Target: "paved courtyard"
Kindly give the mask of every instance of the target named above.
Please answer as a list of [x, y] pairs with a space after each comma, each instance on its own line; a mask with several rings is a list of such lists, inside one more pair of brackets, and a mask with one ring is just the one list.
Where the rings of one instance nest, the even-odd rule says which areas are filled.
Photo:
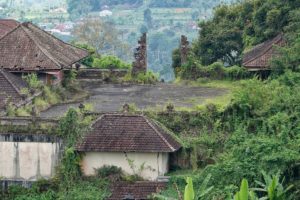
[[[171, 103], [178, 107], [194, 107], [195, 105], [203, 103], [207, 99], [209, 99], [226, 94], [227, 91], [223, 89], [200, 87], [194, 87], [171, 84], [143, 85], [127, 85], [105, 84], [91, 84], [91, 86], [84, 88], [90, 92], [90, 97], [82, 102], [92, 104], [95, 112], [109, 112], [120, 111], [122, 107], [125, 103], [134, 104], [140, 109], [143, 109], [151, 107], [159, 107], [163, 108], [166, 104]], [[78, 107], [80, 103], [72, 103], [70, 104], [66, 104], [54, 106], [40, 114], [42, 115], [40, 116], [49, 118], [62, 116], [70, 107]]]

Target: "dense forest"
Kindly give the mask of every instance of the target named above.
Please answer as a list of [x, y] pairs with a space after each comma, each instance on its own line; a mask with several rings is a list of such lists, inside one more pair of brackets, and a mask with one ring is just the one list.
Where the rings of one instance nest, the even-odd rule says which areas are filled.
[[241, 65], [241, 59], [244, 53], [252, 47], [262, 42], [273, 38], [280, 33], [284, 33], [289, 45], [291, 46], [295, 45], [295, 42], [299, 33], [300, 24], [299, 11], [300, 2], [293, 0], [289, 1], [246, 1], [242, 3], [231, 5], [220, 5], [215, 9], [213, 18], [209, 20], [200, 22], [199, 27], [200, 25], [201, 30], [199, 34], [199, 38], [193, 43], [192, 52], [190, 56], [190, 63], [196, 63], [191, 60], [197, 60], [198, 64], [190, 64], [185, 68], [180, 69], [180, 64], [178, 59], [179, 53], [176, 49], [173, 54], [173, 66], [176, 71], [182, 71], [183, 76], [185, 76], [185, 70], [193, 70], [192, 67], [201, 69], [200, 65], [209, 65], [219, 61], [224, 63], [228, 66]]
[[[177, 77], [184, 79], [192, 79], [203, 83], [208, 79], [225, 79], [229, 80], [246, 79], [241, 82], [242, 87], [236, 91], [229, 105], [219, 113], [213, 106], [208, 107], [201, 118], [184, 118], [168, 125], [176, 132], [184, 133], [192, 131], [190, 127], [195, 127], [199, 136], [190, 138], [188, 144], [194, 153], [194, 159], [203, 156], [217, 160], [216, 164], [203, 167], [204, 160], [194, 165], [196, 169], [191, 173], [198, 185], [194, 188], [199, 188], [207, 176], [211, 176], [213, 189], [205, 199], [231, 199], [230, 194], [243, 178], [248, 178], [250, 187], [261, 187], [260, 181], [266, 180], [265, 189], [261, 190], [266, 192], [266, 199], [299, 199], [299, 143], [299, 128], [300, 122], [299, 103], [299, 93], [300, 63], [300, 16], [300, 1], [278, 1], [266, 0], [264, 1], [247, 1], [231, 5], [221, 5], [215, 9], [212, 19], [200, 23], [200, 30], [198, 39], [193, 43], [188, 62], [181, 66], [178, 49], [173, 51], [173, 64]], [[241, 61], [243, 54], [256, 45], [274, 37], [282, 32], [288, 44], [283, 48], [279, 48], [281, 56], [274, 58], [270, 64], [272, 70], [271, 74], [267, 80], [262, 80], [254, 74], [250, 74], [241, 67]], [[175, 181], [183, 184], [184, 180], [180, 176], [174, 175]], [[267, 180], [265, 172], [269, 173], [269, 180], [274, 179], [273, 186]], [[290, 186], [294, 189], [285, 192], [282, 188]], [[263, 197], [265, 192], [257, 192], [257, 197]], [[188, 127], [176, 125], [190, 123]], [[279, 186], [280, 179], [284, 180], [283, 185]], [[175, 191], [170, 189], [169, 196]], [[173, 121], [169, 119], [163, 122]], [[280, 175], [275, 175], [278, 171]]]

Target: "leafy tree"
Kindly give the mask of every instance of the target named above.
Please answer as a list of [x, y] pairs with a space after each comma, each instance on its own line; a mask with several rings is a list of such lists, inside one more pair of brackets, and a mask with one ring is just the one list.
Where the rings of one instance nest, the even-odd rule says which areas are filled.
[[86, 44], [94, 48], [98, 54], [102, 54], [115, 55], [124, 59], [128, 58], [130, 53], [128, 45], [118, 38], [118, 31], [112, 23], [104, 21], [100, 19], [85, 19], [81, 24], [75, 27], [73, 33], [78, 43]]
[[280, 75], [289, 70], [293, 72], [300, 72], [300, 56], [299, 58], [300, 52], [300, 36], [298, 36], [298, 37], [293, 43], [289, 48], [289, 46], [281, 48], [278, 48], [279, 53], [280, 51], [280, 56], [277, 57], [272, 60], [271, 66], [273, 74], [278, 75]]
[[278, 34], [285, 31], [289, 35], [294, 37], [298, 31], [299, 27], [299, 14], [300, 2], [292, 0], [282, 1], [265, 0], [263, 1], [245, 1], [237, 3], [233, 5], [222, 5], [216, 8], [212, 19], [199, 23], [200, 31], [199, 37], [195, 44], [194, 52], [204, 65], [208, 65], [219, 60], [221, 60], [231, 65], [234, 64], [239, 64], [240, 58], [243, 52], [247, 49], [257, 44], [272, 38]]
[[201, 22], [199, 26], [201, 27], [200, 35], [198, 41], [195, 46], [195, 54], [201, 58], [201, 64], [208, 65], [219, 60], [229, 63], [231, 65], [237, 64], [239, 60], [238, 59], [242, 52], [243, 43], [242, 36], [241, 26], [238, 20], [239, 14], [240, 6], [231, 7], [223, 5], [217, 8], [215, 12], [213, 20], [205, 22]]

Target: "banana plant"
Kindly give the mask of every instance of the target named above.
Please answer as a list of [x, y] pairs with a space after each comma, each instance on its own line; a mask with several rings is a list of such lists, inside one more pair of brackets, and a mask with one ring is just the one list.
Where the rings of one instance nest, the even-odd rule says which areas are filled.
[[190, 177], [189, 176], [186, 180], [187, 184], [185, 188], [184, 199], [185, 200], [200, 200], [204, 199], [204, 198], [213, 188], [213, 186], [207, 188], [208, 183], [211, 178], [211, 174], [209, 174], [204, 180], [195, 195], [192, 178]]
[[185, 200], [195, 200], [195, 194], [193, 185], [193, 181], [191, 177], [187, 177], [186, 180], [187, 185], [185, 186], [184, 199]]
[[234, 195], [234, 200], [258, 200], [258, 199], [253, 191], [249, 191], [248, 181], [245, 179], [243, 179], [241, 184], [240, 191], [236, 193], [235, 197]]
[[283, 178], [281, 182], [280, 179], [280, 172], [276, 173], [278, 174], [272, 176], [268, 174], [264, 171], [262, 171], [264, 182], [256, 181], [255, 182], [261, 187], [259, 188], [254, 188], [255, 191], [259, 191], [262, 192], [267, 193], [267, 196], [260, 198], [260, 200], [288, 200], [292, 198], [293, 197], [288, 197], [286, 196], [288, 191], [293, 188], [293, 185], [288, 186], [285, 190], [283, 184], [284, 180]]
[[[204, 180], [201, 185], [198, 191], [195, 192], [193, 184], [193, 181], [191, 177], [187, 177], [186, 180], [187, 185], [186, 183], [184, 194], [184, 200], [202, 200], [206, 199], [204, 198], [213, 188], [213, 186], [207, 188], [208, 183], [211, 178], [211, 174], [209, 174]], [[172, 200], [174, 199], [161, 195], [154, 195], [154, 199], [161, 200]], [[181, 199], [181, 197], [178, 197], [178, 199]]]
[[204, 199], [204, 198], [214, 187], [212, 186], [208, 188], [207, 185], [208, 187], [208, 182], [209, 182], [212, 176], [213, 175], [209, 174], [207, 176], [202, 183], [197, 193], [196, 200], [200, 200]]

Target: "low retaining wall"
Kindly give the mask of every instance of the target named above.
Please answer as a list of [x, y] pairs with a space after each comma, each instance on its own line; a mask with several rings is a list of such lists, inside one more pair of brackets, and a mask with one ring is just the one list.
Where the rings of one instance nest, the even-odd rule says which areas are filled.
[[61, 157], [63, 148], [61, 139], [54, 136], [30, 134], [26, 134], [0, 133], [0, 175], [1, 179], [2, 187], [7, 187], [7, 185], [15, 183], [29, 185], [27, 184], [31, 182], [40, 179], [48, 179], [52, 177], [55, 173], [55, 169]]
[[14, 125], [19, 126], [26, 126], [31, 125], [35, 123], [35, 124], [46, 125], [50, 125], [54, 126], [57, 125], [58, 121], [59, 120], [53, 119], [46, 119], [38, 117], [0, 117], [0, 126]]
[[128, 72], [128, 70], [124, 69], [87, 69], [81, 69], [78, 71], [77, 78], [80, 79], [99, 79], [105, 81], [109, 79], [118, 78], [116, 79], [124, 77]]
[[15, 185], [19, 185], [25, 188], [30, 188], [35, 181], [31, 181], [17, 180], [1, 180], [0, 178], [0, 190], [2, 190], [2, 192], [7, 191], [9, 187], [10, 186]]

